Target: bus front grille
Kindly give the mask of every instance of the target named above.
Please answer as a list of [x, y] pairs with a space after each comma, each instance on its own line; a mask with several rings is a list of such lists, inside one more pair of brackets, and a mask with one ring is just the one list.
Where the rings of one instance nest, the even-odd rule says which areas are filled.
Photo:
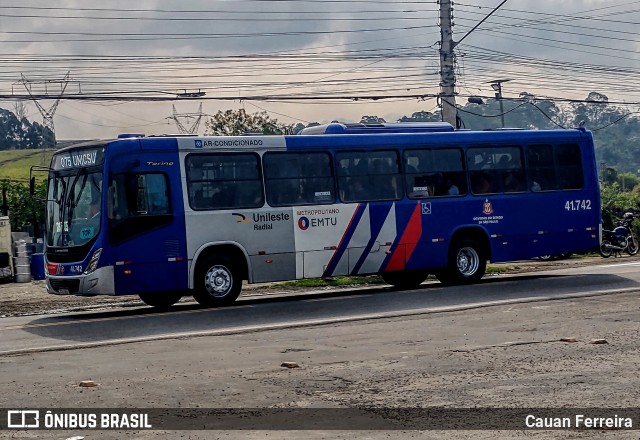
[[67, 280], [50, 278], [50, 285], [56, 292], [60, 292], [61, 289], [66, 289], [69, 294], [74, 294], [78, 293], [80, 284], [80, 279], [75, 279]]

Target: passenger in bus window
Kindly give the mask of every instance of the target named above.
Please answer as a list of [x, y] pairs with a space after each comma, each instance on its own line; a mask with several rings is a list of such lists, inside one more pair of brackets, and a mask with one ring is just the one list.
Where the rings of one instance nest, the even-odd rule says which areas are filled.
[[307, 203], [308, 198], [307, 197], [307, 193], [305, 189], [305, 182], [301, 179], [298, 184], [298, 193], [295, 202], [297, 204], [303, 204]]
[[350, 201], [360, 201], [369, 199], [368, 193], [364, 186], [361, 178], [354, 178], [351, 183], [350, 188], [350, 197], [347, 199]]
[[451, 178], [446, 179], [447, 195], [458, 195], [460, 194], [459, 189], [454, 183]]
[[205, 208], [205, 201], [204, 197], [203, 192], [202, 190], [196, 190], [194, 193], [192, 200], [192, 207], [195, 209], [201, 209]]
[[93, 196], [89, 206], [88, 217], [89, 220], [94, 220], [98, 218], [100, 213], [100, 202], [99, 197], [97, 194]]
[[538, 192], [542, 191], [542, 187], [540, 183], [542, 180], [541, 181], [541, 176], [539, 172], [535, 171], [532, 177], [531, 181], [531, 185], [530, 189], [534, 192]]
[[473, 194], [486, 194], [492, 191], [489, 177], [483, 173], [481, 174], [475, 174], [473, 181]]
[[522, 188], [519, 180], [513, 172], [510, 172], [506, 175], [505, 180], [505, 192], [511, 193], [512, 192], [518, 192], [522, 191]]
[[236, 191], [235, 185], [227, 183], [219, 183], [212, 187], [210, 191], [210, 198], [207, 202], [207, 208], [220, 209], [234, 206], [236, 197]]
[[249, 184], [246, 193], [246, 202], [247, 206], [254, 207], [262, 206], [263, 202], [262, 187], [258, 184]]

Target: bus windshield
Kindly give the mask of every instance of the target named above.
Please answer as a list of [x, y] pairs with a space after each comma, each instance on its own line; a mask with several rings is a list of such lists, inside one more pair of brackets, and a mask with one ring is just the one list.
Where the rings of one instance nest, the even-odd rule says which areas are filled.
[[55, 247], [70, 247], [84, 245], [96, 236], [100, 230], [100, 223], [101, 193], [103, 176], [102, 172], [87, 172], [87, 168], [79, 168], [73, 173], [54, 173], [50, 176], [48, 184], [46, 230], [47, 245]]

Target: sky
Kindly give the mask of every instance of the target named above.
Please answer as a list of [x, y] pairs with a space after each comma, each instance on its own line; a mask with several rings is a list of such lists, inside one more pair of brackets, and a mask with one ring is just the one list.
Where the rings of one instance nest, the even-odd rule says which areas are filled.
[[[219, 111], [244, 109], [249, 113], [266, 111], [271, 117], [288, 124], [338, 121], [357, 122], [363, 116], [379, 116], [390, 122], [419, 111], [438, 111], [439, 75], [439, 6], [436, 1], [348, 0], [137, 0], [60, 0], [54, 3], [34, 0], [0, 0], [0, 107], [16, 112], [21, 102], [29, 120], [43, 122], [42, 114], [33, 101], [18, 98], [35, 95], [44, 112], [50, 112], [62, 96], [53, 114], [57, 140], [111, 138], [123, 133], [166, 134], [179, 132], [174, 117], [188, 130], [202, 113], [198, 133], [204, 134], [206, 117]], [[524, 92], [562, 104], [572, 99], [581, 100], [596, 91], [630, 112], [640, 111], [640, 0], [508, 0], [473, 32], [466, 34], [500, 4], [502, 0], [453, 1], [453, 40], [462, 42], [456, 47], [456, 103], [463, 106], [470, 95], [494, 96], [489, 82], [502, 79], [502, 97], [515, 99]], [[202, 98], [178, 98], [179, 94], [202, 92]]]

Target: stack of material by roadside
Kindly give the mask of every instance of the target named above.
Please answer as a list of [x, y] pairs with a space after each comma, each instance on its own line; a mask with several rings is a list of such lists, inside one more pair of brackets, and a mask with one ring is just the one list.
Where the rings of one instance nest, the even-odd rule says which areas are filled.
[[14, 243], [15, 249], [15, 256], [14, 260], [15, 264], [15, 281], [19, 283], [31, 282], [31, 273], [30, 250], [25, 240], [20, 240]]

